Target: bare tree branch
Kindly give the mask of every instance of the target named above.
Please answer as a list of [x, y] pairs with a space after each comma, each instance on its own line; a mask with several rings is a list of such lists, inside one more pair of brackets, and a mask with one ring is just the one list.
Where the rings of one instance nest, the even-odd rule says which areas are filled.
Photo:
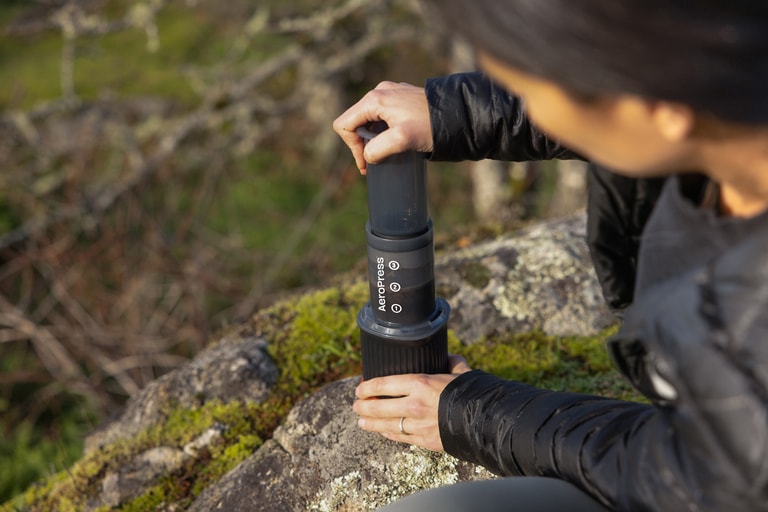
[[[198, 96], [192, 104], [179, 105], [161, 98], [87, 98], [84, 77], [77, 75], [81, 49], [108, 35], [135, 31], [146, 39], [146, 52], [161, 52], [163, 29], [158, 17], [169, 4], [166, 0], [134, 0], [121, 15], [108, 15], [100, 2], [83, 1], [35, 6], [35, 13], [5, 30], [18, 34], [58, 34], [62, 44], [59, 59], [60, 93], [29, 108], [0, 112], [0, 163], [7, 171], [0, 180], [0, 208], [6, 199], [22, 213], [20, 222], [0, 236], [0, 350], [27, 342], [34, 348], [42, 369], [66, 389], [89, 396], [102, 405], [135, 392], [148, 381], [202, 347], [224, 309], [212, 310], [211, 297], [227, 296], [226, 315], [246, 316], [274, 291], [275, 279], [299, 256], [295, 253], [344, 181], [338, 140], [329, 127], [345, 101], [348, 78], [380, 49], [409, 42], [424, 45], [417, 12], [414, 0], [338, 0], [313, 12], [280, 16], [266, 4], [248, 8], [249, 15], [230, 23], [235, 30], [230, 50], [214, 65], [187, 67], [184, 75]], [[291, 150], [314, 154], [315, 168], [325, 178], [299, 220], [286, 227], [284, 246], [274, 254], [254, 253], [237, 233], [215, 233], [204, 221], [244, 158], [291, 138], [297, 125], [308, 134], [313, 146], [297, 144]], [[265, 55], [248, 51], [269, 36], [288, 41]], [[243, 279], [242, 267], [264, 270]], [[223, 5], [212, 0], [200, 8], [215, 9]], [[49, 387], [39, 396], [50, 398], [57, 388]], [[338, 30], [342, 23], [357, 27], [354, 31]], [[32, 377], [18, 372], [19, 379]]]

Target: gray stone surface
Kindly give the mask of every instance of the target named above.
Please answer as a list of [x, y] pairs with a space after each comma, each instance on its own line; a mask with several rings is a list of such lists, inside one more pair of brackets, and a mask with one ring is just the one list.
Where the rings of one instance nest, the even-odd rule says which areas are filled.
[[438, 259], [435, 270], [439, 293], [450, 302], [452, 311], [449, 325], [464, 343], [470, 344], [484, 337], [540, 330], [549, 335], [590, 335], [613, 324], [616, 320], [603, 300], [585, 240], [586, 218], [584, 214], [574, 216], [543, 224], [453, 253]]
[[180, 468], [188, 456], [184, 451], [170, 447], [161, 446], [150, 449], [136, 456], [127, 464], [114, 471], [110, 471], [103, 477], [100, 492], [89, 504], [88, 510], [95, 510], [101, 507], [116, 507], [140, 495], [161, 476], [175, 471]]
[[225, 338], [203, 351], [189, 363], [149, 384], [137, 395], [131, 398], [126, 408], [120, 417], [97, 430], [87, 437], [85, 444], [86, 454], [116, 440], [134, 436], [142, 430], [165, 419], [166, 414], [179, 404], [198, 406], [215, 399], [223, 401], [240, 400], [261, 401], [267, 396], [267, 392], [277, 379], [278, 371], [266, 352], [266, 341], [258, 338]]
[[359, 511], [374, 510], [395, 499], [420, 490], [461, 481], [492, 478], [492, 473], [447, 455], [386, 440], [381, 436], [363, 431], [357, 427], [356, 417], [351, 408], [358, 377], [330, 384], [298, 404], [274, 436], [251, 457], [222, 478], [218, 484], [205, 490], [189, 510], [199, 512], [215, 510], [240, 511]]

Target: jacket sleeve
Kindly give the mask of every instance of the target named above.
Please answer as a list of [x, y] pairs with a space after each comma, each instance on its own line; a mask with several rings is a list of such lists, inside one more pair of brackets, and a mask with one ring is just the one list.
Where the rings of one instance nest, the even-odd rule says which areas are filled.
[[522, 108], [521, 101], [493, 82], [481, 72], [456, 74], [427, 80], [425, 89], [429, 107], [434, 146], [430, 159], [437, 161], [455, 161], [489, 159], [512, 161], [533, 161], [555, 159], [581, 159], [578, 155], [543, 135], [528, 120]]
[[[521, 101], [480, 73], [462, 73], [428, 80], [425, 87], [429, 108], [434, 145], [431, 160], [446, 161], [479, 160], [485, 158], [512, 161], [529, 161], [553, 159], [583, 159], [578, 155], [539, 132], [526, 117]], [[619, 314], [632, 302], [638, 249], [640, 235], [665, 182], [664, 178], [638, 179], [621, 176], [595, 165], [590, 165], [589, 179], [587, 241], [606, 302]]]
[[653, 417], [654, 413], [652, 406], [574, 393], [548, 391], [515, 381], [507, 381], [475, 369], [458, 377], [442, 393], [439, 407], [440, 431], [444, 449], [451, 455], [483, 466], [496, 474], [504, 476], [534, 475], [554, 477], [572, 482], [610, 507], [615, 501], [617, 494], [624, 491], [617, 482], [615, 487], [593, 472], [601, 466], [610, 471], [620, 470], [629, 454], [622, 453], [627, 443], [628, 431]]
[[726, 511], [755, 512], [768, 510], [768, 315], [768, 294], [764, 293], [768, 282], [768, 237], [760, 236], [750, 259], [728, 258], [692, 273], [684, 286], [675, 279], [632, 305], [618, 336], [610, 345], [623, 371], [642, 384], [654, 406], [576, 394], [548, 391], [474, 371], [457, 377], [442, 393], [439, 408], [440, 434], [447, 452], [503, 475], [545, 475], [568, 480], [618, 511]]

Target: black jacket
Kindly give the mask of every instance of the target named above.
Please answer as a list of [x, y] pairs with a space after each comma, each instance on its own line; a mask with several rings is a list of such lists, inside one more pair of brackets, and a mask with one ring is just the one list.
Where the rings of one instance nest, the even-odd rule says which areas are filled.
[[[480, 160], [486, 158], [510, 161], [530, 161], [556, 159], [582, 159], [579, 155], [549, 139], [534, 127], [524, 114], [519, 100], [478, 73], [465, 73], [427, 80], [426, 88], [435, 148], [429, 158], [438, 161]], [[587, 235], [590, 250], [607, 303], [618, 312], [630, 304], [633, 293], [638, 243], [643, 227], [662, 188], [664, 179], [630, 179], [610, 172], [592, 164], [588, 176], [589, 190]]]
[[[619, 334], [607, 345], [620, 370], [654, 405], [645, 405], [578, 394], [549, 391], [475, 371], [457, 377], [440, 397], [439, 427], [446, 452], [481, 465], [500, 475], [547, 475], [571, 481], [612, 508], [624, 511], [768, 511], [768, 214], [733, 236], [710, 237], [718, 226], [697, 230], [696, 210], [678, 197], [679, 179], [669, 180], [651, 220], [647, 220], [662, 185], [659, 181], [630, 180], [599, 170], [593, 172], [588, 210], [591, 248], [606, 297], [619, 307], [633, 301], [638, 238], [646, 225], [640, 256], [641, 261], [674, 262], [674, 270], [645, 278], [638, 285], [633, 303], [627, 310]], [[436, 146], [432, 159], [462, 160], [489, 157], [518, 160], [577, 156], [542, 136], [524, 117], [518, 101], [475, 73], [430, 80], [426, 85]], [[685, 238], [703, 248], [683, 263], [675, 259], [676, 242]]]

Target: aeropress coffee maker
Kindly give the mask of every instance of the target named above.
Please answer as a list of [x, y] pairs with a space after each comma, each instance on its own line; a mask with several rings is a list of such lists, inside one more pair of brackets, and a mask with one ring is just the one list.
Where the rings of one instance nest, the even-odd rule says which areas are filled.
[[[366, 225], [370, 300], [359, 312], [357, 322], [360, 328], [363, 371], [363, 378], [367, 379], [394, 374], [417, 373], [445, 373], [449, 372], [447, 344], [447, 324], [450, 308], [446, 301], [436, 297], [434, 273], [434, 251], [432, 222], [428, 215], [426, 181], [426, 161], [423, 154], [413, 151], [409, 151], [391, 156], [379, 163], [367, 165], [367, 184], [369, 219]], [[384, 122], [370, 124], [355, 131], [366, 143], [387, 128]]]

